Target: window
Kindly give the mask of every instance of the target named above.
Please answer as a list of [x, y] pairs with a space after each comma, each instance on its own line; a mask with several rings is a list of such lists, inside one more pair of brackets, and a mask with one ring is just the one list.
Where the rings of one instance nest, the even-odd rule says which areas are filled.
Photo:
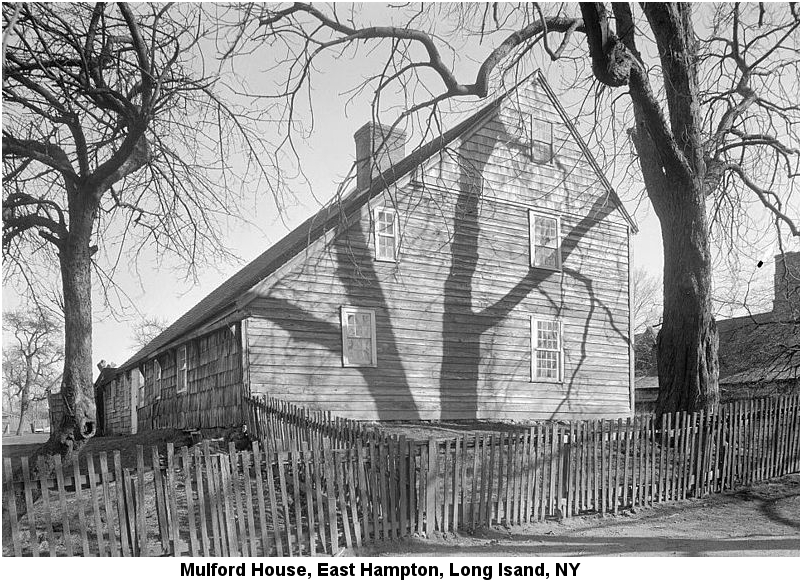
[[177, 383], [177, 392], [182, 393], [186, 392], [187, 386], [188, 365], [187, 364], [187, 346], [184, 345], [177, 350], [176, 361]]
[[530, 211], [529, 216], [531, 266], [539, 268], [561, 270], [560, 225], [560, 218], [544, 215]]
[[341, 307], [342, 336], [343, 348], [342, 355], [344, 367], [377, 367], [376, 340], [375, 311], [371, 309]]
[[539, 319], [531, 317], [532, 349], [532, 381], [561, 381], [563, 376], [563, 348], [561, 332], [561, 322], [553, 319]]
[[553, 138], [553, 122], [542, 120], [531, 116], [531, 157], [534, 162], [543, 164], [547, 164], [551, 163], [554, 157]]
[[398, 226], [397, 213], [394, 209], [375, 208], [373, 216], [375, 230], [376, 260], [383, 261], [396, 261], [397, 257], [398, 237]]
[[157, 358], [152, 361], [153, 369], [153, 380], [154, 398], [157, 399], [160, 397], [161, 391], [161, 386], [162, 370], [160, 362]]

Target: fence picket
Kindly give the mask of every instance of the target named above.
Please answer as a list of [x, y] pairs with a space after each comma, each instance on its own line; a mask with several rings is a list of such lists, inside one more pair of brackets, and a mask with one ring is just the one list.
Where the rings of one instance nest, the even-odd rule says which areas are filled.
[[[26, 455], [21, 458], [21, 466], [23, 481], [23, 491], [25, 499], [26, 509], [26, 514], [31, 542], [30, 541], [32, 557], [39, 557], [39, 545], [34, 506], [33, 497], [33, 489], [37, 484], [32, 480], [29, 467], [29, 460]], [[93, 502], [95, 507], [96, 524], [98, 532], [98, 553], [102, 556], [104, 552], [103, 548], [102, 531], [100, 524], [97, 502]], [[92, 487], [93, 497], [96, 500], [96, 492], [94, 487]]]

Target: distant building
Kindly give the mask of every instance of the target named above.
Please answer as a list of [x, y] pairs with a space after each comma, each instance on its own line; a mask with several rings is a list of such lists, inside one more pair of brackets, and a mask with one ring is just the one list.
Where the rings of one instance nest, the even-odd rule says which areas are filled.
[[[788, 393], [800, 389], [800, 252], [787, 252], [776, 257], [773, 309], [769, 312], [718, 320], [717, 324], [719, 333], [720, 394], [723, 401]], [[658, 394], [657, 363], [655, 353], [655, 331], [649, 329], [635, 337], [637, 410], [651, 410]]]

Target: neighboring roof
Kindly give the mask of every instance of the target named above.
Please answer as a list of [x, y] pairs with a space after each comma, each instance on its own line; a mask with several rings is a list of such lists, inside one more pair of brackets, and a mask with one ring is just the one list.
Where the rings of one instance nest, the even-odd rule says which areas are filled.
[[311, 217], [224, 282], [144, 347], [115, 370], [126, 370], [171, 344], [182, 336], [214, 318], [235, 304], [237, 298], [249, 290], [323, 235], [341, 223], [343, 216], [348, 216], [394, 183], [411, 173], [424, 162], [485, 120], [507, 96], [534, 76], [545, 89], [568, 127], [615, 203], [634, 232], [638, 231], [635, 222], [623, 206], [619, 197], [612, 187], [541, 73], [537, 70], [448, 131], [417, 148], [378, 177], [373, 179], [370, 187], [362, 190], [353, 190], [341, 198], [335, 198]]
[[[797, 376], [800, 368], [800, 325], [793, 321], [777, 321], [771, 313], [748, 316], [718, 321], [719, 338], [720, 383], [740, 381], [746, 377], [760, 381], [773, 380], [767, 377], [784, 377], [776, 380], [784, 380]], [[730, 378], [739, 375], [734, 379]]]

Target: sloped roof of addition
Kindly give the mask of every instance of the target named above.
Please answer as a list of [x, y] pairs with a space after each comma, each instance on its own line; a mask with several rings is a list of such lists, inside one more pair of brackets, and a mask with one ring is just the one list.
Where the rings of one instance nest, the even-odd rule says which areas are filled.
[[296, 228], [224, 282], [119, 367], [120, 371], [130, 369], [142, 361], [174, 344], [183, 336], [215, 318], [235, 305], [237, 299], [330, 230], [342, 223], [342, 217], [351, 215], [383, 191], [403, 178], [410, 176], [419, 166], [460, 138], [469, 134], [491, 116], [505, 99], [522, 85], [534, 79], [542, 86], [586, 157], [587, 161], [597, 174], [602, 184], [634, 233], [638, 231], [634, 220], [624, 207], [620, 199], [541, 72], [537, 70], [446, 132], [417, 148], [379, 176], [373, 179], [369, 188], [351, 191], [341, 198], [336, 197]]

